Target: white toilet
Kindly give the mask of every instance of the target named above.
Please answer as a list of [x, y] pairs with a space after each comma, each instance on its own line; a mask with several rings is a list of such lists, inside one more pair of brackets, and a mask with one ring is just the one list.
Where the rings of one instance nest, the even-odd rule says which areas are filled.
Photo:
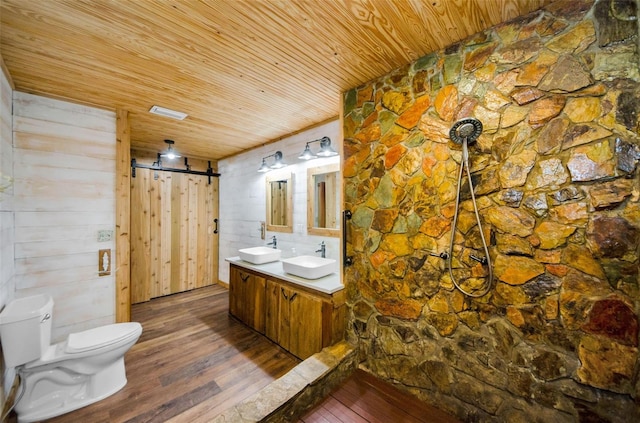
[[15, 367], [23, 382], [17, 395], [23, 392], [15, 408], [20, 423], [39, 421], [69, 412], [101, 400], [113, 394], [125, 386], [127, 382], [124, 363], [124, 354], [136, 343], [142, 332], [142, 327], [138, 322], [112, 324], [69, 335], [65, 341], [50, 346], [53, 300], [48, 295], [36, 295], [15, 300], [8, 304], [0, 314], [0, 336], [6, 367]]

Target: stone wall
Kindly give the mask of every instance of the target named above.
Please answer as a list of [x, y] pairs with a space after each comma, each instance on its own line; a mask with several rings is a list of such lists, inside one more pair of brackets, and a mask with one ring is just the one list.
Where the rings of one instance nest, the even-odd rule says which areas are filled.
[[[355, 260], [345, 275], [349, 309], [347, 339], [359, 347], [361, 366], [467, 421], [640, 421], [640, 388], [638, 343], [640, 227], [640, 78], [636, 14], [638, 1], [554, 1], [546, 9], [480, 33], [344, 94], [345, 207], [353, 212], [346, 247]], [[454, 121], [470, 115], [482, 121], [485, 130], [470, 150], [472, 177], [484, 234], [488, 241], [494, 276], [489, 294], [476, 298], [464, 295], [456, 287], [440, 253], [449, 251], [461, 149], [448, 138]], [[476, 293], [488, 279], [488, 268], [469, 256], [484, 256], [469, 189], [465, 179], [453, 251], [453, 276], [463, 288]]]

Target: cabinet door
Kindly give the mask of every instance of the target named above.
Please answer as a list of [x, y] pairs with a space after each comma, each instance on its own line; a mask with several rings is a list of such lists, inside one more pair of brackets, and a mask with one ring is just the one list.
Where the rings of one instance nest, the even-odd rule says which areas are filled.
[[280, 342], [279, 338], [280, 330], [280, 305], [281, 293], [280, 289], [281, 285], [273, 280], [267, 279], [266, 284], [266, 309], [265, 316], [266, 320], [265, 325], [265, 335], [273, 341], [279, 344]]
[[245, 322], [257, 331], [263, 334], [265, 333], [265, 300], [266, 280], [264, 277], [256, 275], [251, 275], [248, 280], [245, 286], [244, 296], [245, 304], [244, 303]]
[[265, 330], [265, 297], [266, 281], [264, 277], [243, 270], [232, 266], [230, 274], [229, 307], [230, 313], [249, 326], [259, 332], [264, 334]]
[[305, 359], [322, 349], [322, 301], [318, 298], [299, 290], [293, 289], [273, 281], [268, 281], [267, 288], [268, 295], [267, 318], [267, 335], [285, 349], [300, 358]]
[[243, 300], [246, 283], [242, 278], [248, 279], [249, 275], [248, 274], [233, 266], [231, 266], [230, 271], [229, 303], [229, 310], [232, 315], [244, 322], [245, 320]]
[[291, 290], [289, 301], [289, 351], [300, 358], [305, 359], [322, 349], [322, 301], [318, 298], [301, 291]]
[[290, 299], [292, 294], [292, 290], [278, 283], [278, 321], [276, 322], [277, 326], [277, 343], [285, 349], [295, 354], [291, 349], [290, 342], [290, 330], [291, 325], [290, 316]]

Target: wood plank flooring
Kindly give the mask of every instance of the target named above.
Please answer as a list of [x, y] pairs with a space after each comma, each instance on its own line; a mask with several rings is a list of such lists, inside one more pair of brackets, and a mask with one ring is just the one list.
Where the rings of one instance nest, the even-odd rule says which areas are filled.
[[420, 401], [416, 398], [361, 370], [356, 370], [348, 379], [339, 386], [321, 403], [301, 417], [298, 423], [411, 423], [460, 423], [457, 419], [446, 413]]
[[[141, 337], [125, 356], [128, 383], [121, 391], [99, 402], [67, 414], [46, 421], [49, 423], [156, 423], [208, 422], [223, 411], [255, 393], [293, 368], [300, 360], [228, 315], [228, 290], [218, 285], [214, 285], [141, 303], [132, 307], [132, 320], [140, 322], [144, 328]], [[299, 423], [418, 422], [453, 423], [457, 420], [418, 401], [414, 398], [361, 371], [357, 371], [320, 404], [300, 419]], [[18, 420], [13, 412], [7, 421], [13, 423]]]

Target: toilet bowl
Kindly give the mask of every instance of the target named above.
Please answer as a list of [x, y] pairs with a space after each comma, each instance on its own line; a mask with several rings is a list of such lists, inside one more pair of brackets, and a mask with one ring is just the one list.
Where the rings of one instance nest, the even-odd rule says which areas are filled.
[[33, 422], [60, 415], [99, 401], [117, 392], [127, 384], [124, 361], [124, 355], [138, 340], [142, 331], [141, 325], [136, 322], [113, 324], [71, 334], [64, 341], [50, 345], [53, 300], [46, 294], [13, 300], [0, 314], [0, 338], [7, 367], [15, 367], [21, 378], [22, 394], [15, 407], [19, 423]]

